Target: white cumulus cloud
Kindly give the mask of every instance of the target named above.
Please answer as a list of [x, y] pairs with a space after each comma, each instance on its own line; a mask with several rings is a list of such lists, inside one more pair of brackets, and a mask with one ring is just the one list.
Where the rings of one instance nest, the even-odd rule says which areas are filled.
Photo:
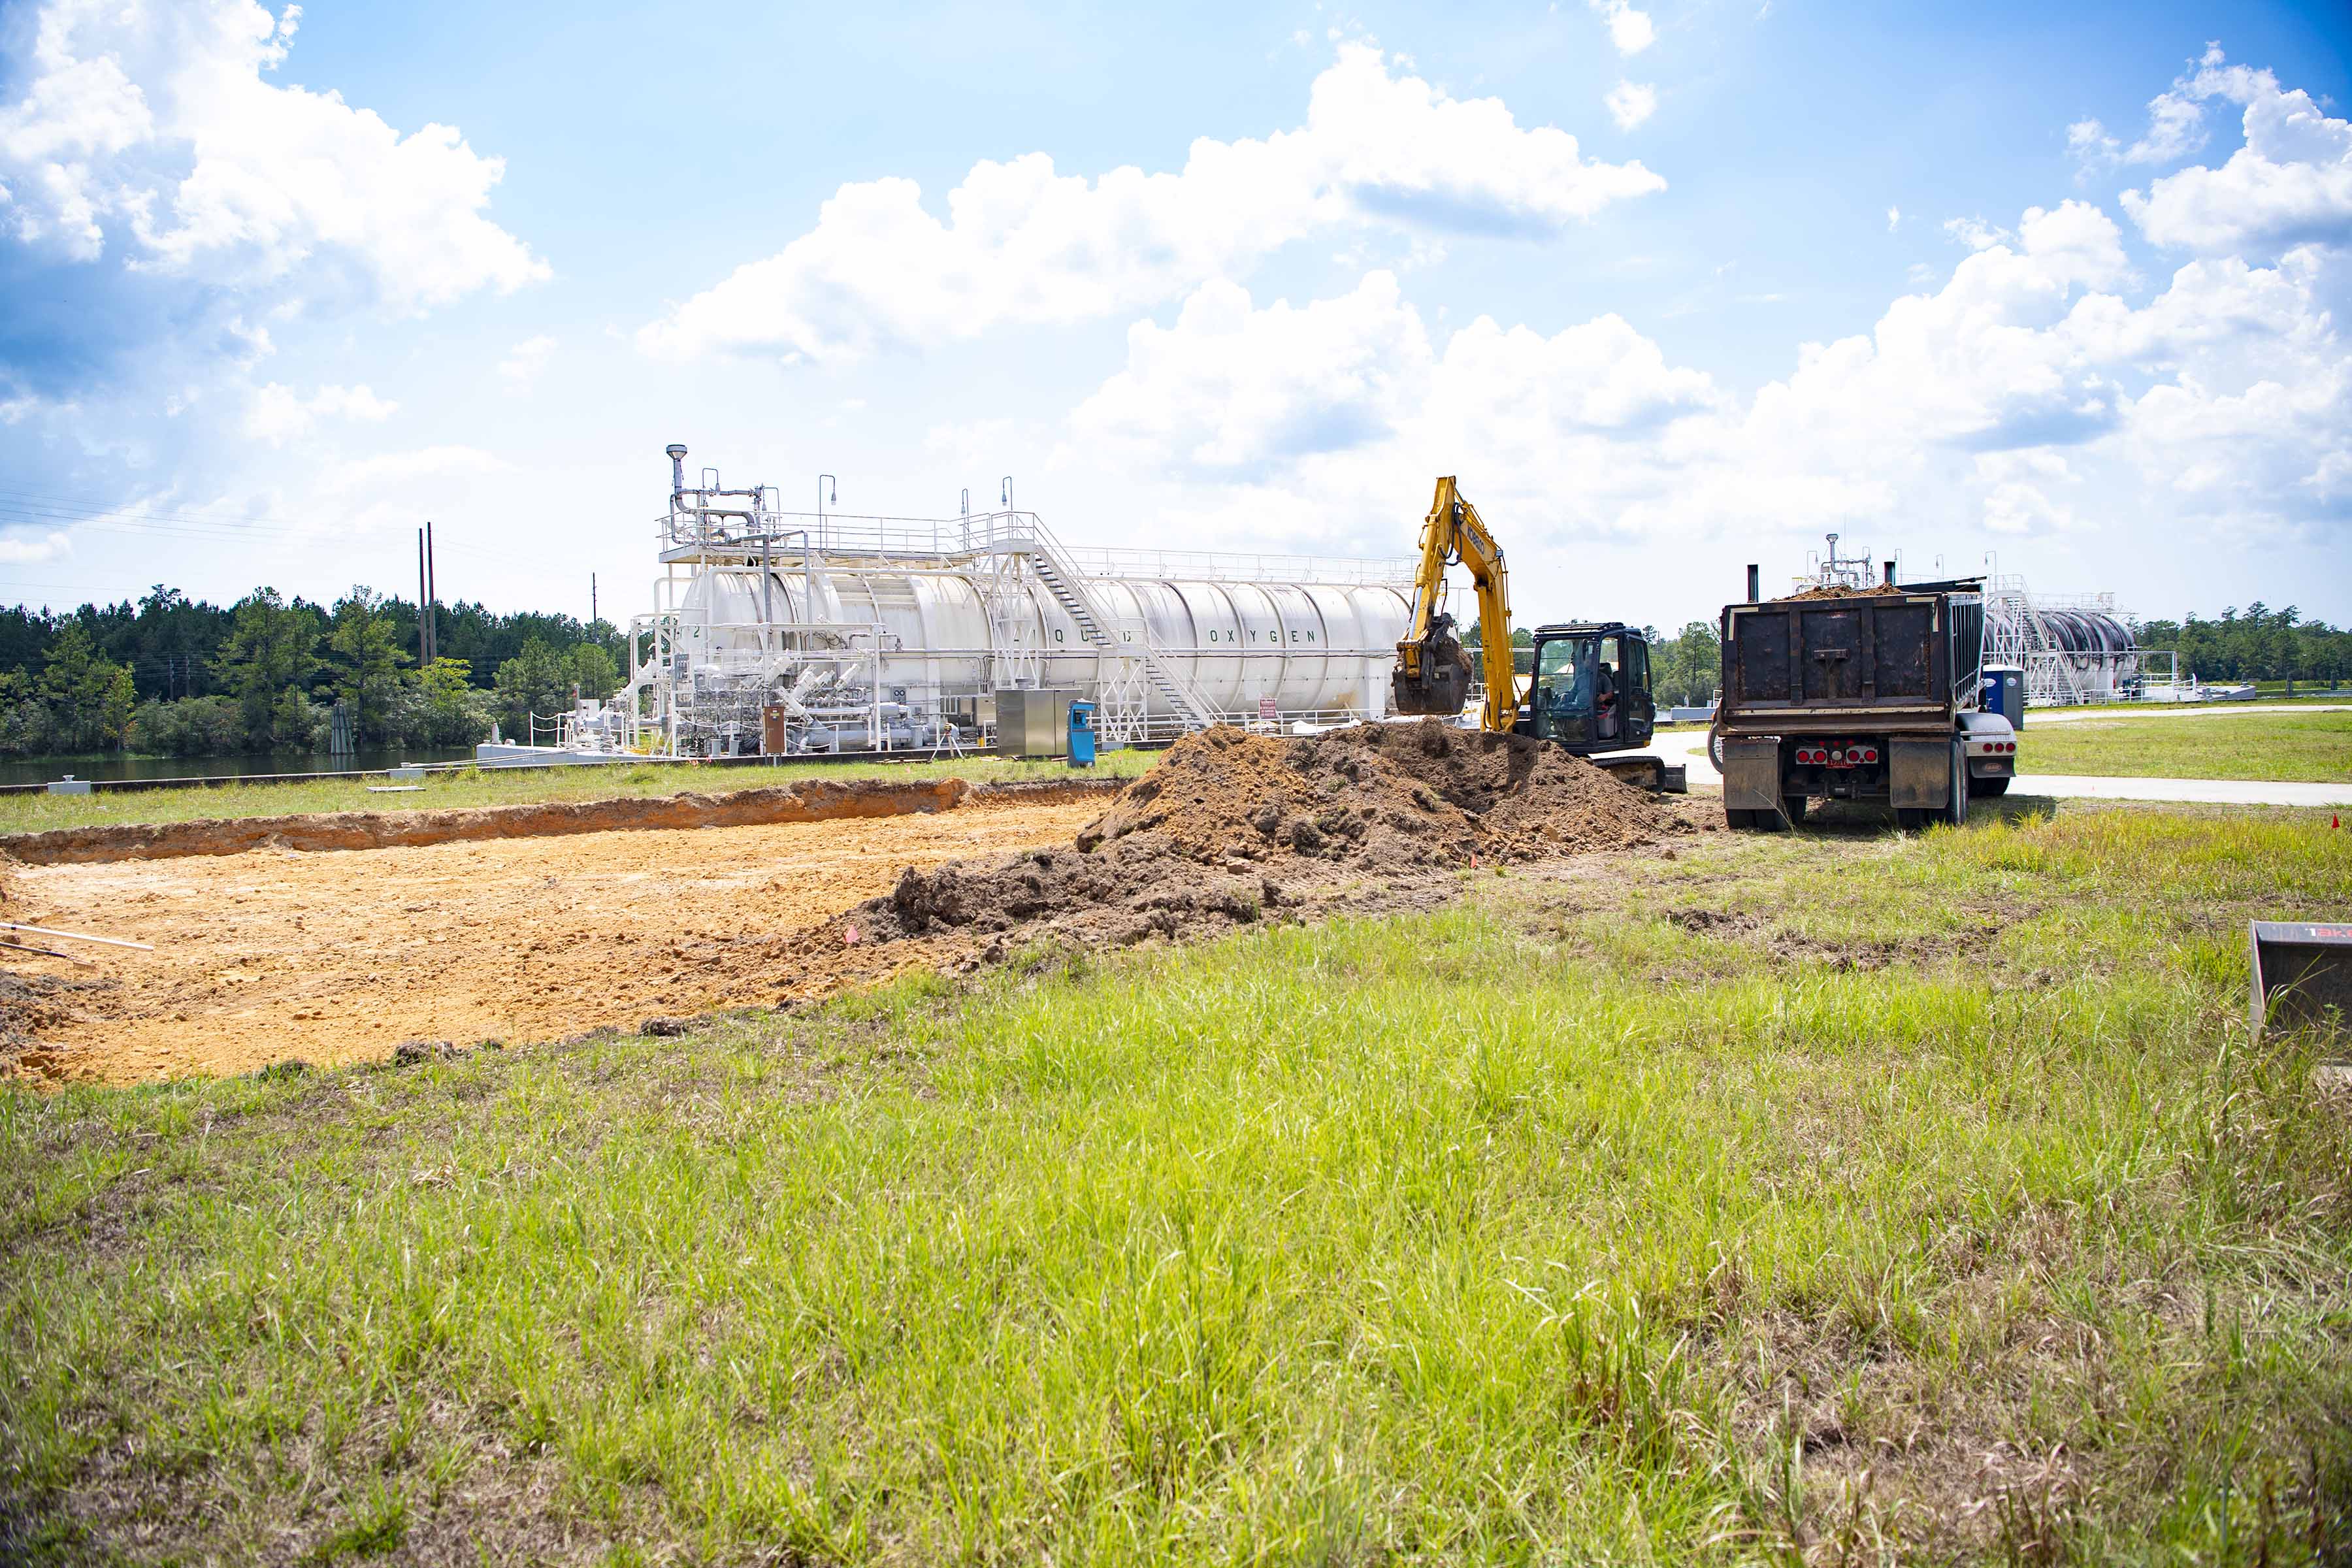
[[1604, 102], [1620, 131], [1630, 131], [1648, 120], [1655, 111], [1657, 100], [1654, 87], [1622, 80], [1604, 97]]
[[2199, 71], [2178, 89], [2200, 100], [2219, 98], [2242, 106], [2243, 145], [2218, 168], [2196, 165], [2154, 181], [2145, 195], [2136, 190], [2123, 193], [2122, 205], [2153, 244], [2207, 253], [2248, 250], [2270, 256], [2301, 244], [2352, 245], [2352, 122], [2326, 115], [2304, 89], [2284, 90], [2273, 72], [2224, 65], [2219, 47], [2209, 50]]
[[71, 540], [63, 531], [51, 531], [45, 533], [0, 533], [0, 565], [22, 565], [39, 564], [58, 559], [71, 552]]
[[[1722, 397], [1705, 374], [1667, 365], [1660, 350], [1613, 314], [1548, 336], [1482, 317], [1452, 334], [1441, 349], [1391, 272], [1371, 272], [1349, 294], [1297, 308], [1283, 300], [1257, 308], [1243, 288], [1218, 280], [1193, 292], [1171, 328], [1141, 321], [1129, 331], [1128, 363], [1072, 415], [1072, 430], [1088, 448], [1192, 478], [1270, 479], [1311, 461], [1409, 447], [1436, 456], [1465, 443], [1484, 450], [1653, 436], [1674, 418], [1719, 406]], [[1549, 472], [1560, 459], [1543, 455], [1536, 467]]]
[[537, 379], [558, 345], [553, 336], [539, 334], [516, 343], [498, 363], [498, 373], [507, 384], [509, 392], [519, 392], [527, 388]]
[[397, 404], [377, 397], [368, 386], [321, 385], [307, 399], [292, 389], [273, 382], [256, 389], [248, 401], [243, 426], [247, 436], [278, 444], [309, 434], [324, 418], [341, 418], [380, 423], [397, 410]]
[[299, 7], [274, 16], [250, 0], [48, 0], [31, 24], [32, 48], [16, 97], [0, 104], [0, 216], [20, 239], [79, 261], [95, 262], [114, 247], [135, 268], [240, 287], [278, 282], [304, 268], [323, 264], [343, 288], [355, 278], [375, 303], [407, 314], [485, 288], [505, 290], [548, 275], [546, 264], [482, 214], [504, 164], [475, 153], [453, 127], [430, 123], [405, 135], [336, 94], [277, 84], [268, 78], [288, 56]]
[[1969, 216], [1947, 220], [1942, 227], [1948, 236], [1973, 250], [1984, 250], [1997, 244], [2014, 243], [2016, 236], [2009, 230], [1985, 223], [1980, 216]]
[[2201, 100], [2213, 95], [2224, 58], [2219, 44], [2211, 44], [2191, 71], [2148, 102], [2149, 130], [2127, 147], [2107, 132], [2101, 121], [2090, 117], [2068, 126], [2068, 146], [2085, 174], [2120, 164], [2164, 164], [2200, 151], [2208, 140]]
[[1588, 0], [1589, 7], [1606, 22], [1612, 43], [1622, 55], [1630, 56], [1640, 52], [1654, 42], [1655, 29], [1648, 14], [1632, 5], [1628, 0]]
[[1350, 294], [1295, 309], [1285, 300], [1256, 310], [1246, 289], [1224, 280], [1206, 283], [1187, 299], [1171, 328], [1144, 321], [1129, 328], [1128, 364], [1074, 413], [1072, 425], [1082, 437], [1122, 443], [1139, 458], [1192, 472], [1253, 473], [1311, 452], [1343, 450], [1390, 436], [1409, 388], [1433, 361], [1427, 332], [1414, 310], [1402, 301], [1396, 276], [1384, 270], [1370, 273]]
[[974, 336], [1001, 325], [1067, 323], [1173, 300], [1210, 279], [1234, 276], [1285, 243], [1331, 226], [1381, 222], [1418, 231], [1555, 231], [1616, 201], [1663, 189], [1665, 182], [1640, 163], [1584, 159], [1573, 136], [1553, 127], [1520, 127], [1499, 100], [1454, 100], [1415, 76], [1395, 73], [1376, 47], [1349, 43], [1312, 86], [1305, 126], [1255, 141], [1196, 140], [1181, 172], [1151, 174], [1126, 166], [1094, 178], [1060, 174], [1044, 153], [977, 164], [947, 196], [945, 221], [925, 209], [917, 184], [898, 177], [844, 185], [822, 207], [816, 226], [772, 257], [749, 263], [638, 332], [641, 348], [677, 358], [714, 352], [763, 352], [812, 360], [849, 360], [887, 345], [918, 345]]
[[2114, 217], [2084, 201], [2026, 210], [2011, 229], [1979, 224], [1980, 244], [1938, 289], [1894, 300], [1867, 332], [1798, 348], [1791, 370], [1748, 397], [1736, 396], [1612, 313], [1550, 334], [1481, 318], [1448, 334], [1424, 321], [1391, 275], [1377, 271], [1337, 299], [1259, 305], [1229, 282], [1197, 289], [1171, 327], [1139, 322], [1129, 333], [1128, 363], [1075, 411], [1059, 462], [1158, 470], [1205, 536], [1235, 541], [1265, 532], [1359, 549], [1393, 550], [1399, 500], [1436, 473], [1460, 473], [1491, 516], [1513, 519], [1516, 549], [1603, 539], [1791, 538], [1903, 518], [1915, 537], [1967, 528], [1995, 535], [2096, 534], [2135, 546], [2166, 528], [2289, 530], [2333, 526], [2352, 513], [2352, 360], [2328, 313], [2349, 262], [2307, 247], [2266, 268], [2235, 257], [2192, 259], [2142, 300]]

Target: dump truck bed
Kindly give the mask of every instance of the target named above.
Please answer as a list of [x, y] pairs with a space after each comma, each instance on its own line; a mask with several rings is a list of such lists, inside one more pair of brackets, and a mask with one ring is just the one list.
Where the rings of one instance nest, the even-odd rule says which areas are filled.
[[1799, 598], [1726, 606], [1723, 621], [1722, 692], [1717, 724], [1723, 731], [1790, 733], [1856, 727], [1951, 731], [1958, 710], [1974, 702], [1982, 626], [1981, 597], [1972, 593], [1895, 591], [1839, 597]]

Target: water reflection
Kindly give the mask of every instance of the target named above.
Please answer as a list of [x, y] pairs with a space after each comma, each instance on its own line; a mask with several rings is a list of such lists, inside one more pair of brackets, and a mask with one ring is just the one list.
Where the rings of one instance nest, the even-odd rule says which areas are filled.
[[204, 757], [157, 757], [117, 754], [0, 759], [0, 785], [46, 784], [67, 776], [93, 780], [219, 777], [379, 771], [397, 764], [471, 760], [471, 748], [400, 750], [377, 749], [337, 755], [323, 753], [263, 753]]

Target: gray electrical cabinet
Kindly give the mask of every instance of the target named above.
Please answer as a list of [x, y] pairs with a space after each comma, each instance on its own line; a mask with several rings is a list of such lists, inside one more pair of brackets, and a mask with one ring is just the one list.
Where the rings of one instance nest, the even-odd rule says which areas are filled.
[[994, 694], [996, 709], [995, 754], [1010, 758], [1055, 758], [1067, 754], [1069, 706], [1083, 694], [1074, 689], [999, 689]]

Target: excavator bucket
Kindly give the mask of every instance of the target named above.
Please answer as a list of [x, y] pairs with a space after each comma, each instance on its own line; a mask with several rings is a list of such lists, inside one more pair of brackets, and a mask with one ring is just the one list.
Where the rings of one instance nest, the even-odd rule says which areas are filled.
[[1471, 668], [1468, 657], [1454, 629], [1454, 616], [1442, 614], [1433, 618], [1428, 631], [1421, 640], [1400, 643], [1398, 662], [1392, 673], [1391, 709], [1398, 713], [1414, 716], [1456, 716], [1465, 710], [1471, 684]]

